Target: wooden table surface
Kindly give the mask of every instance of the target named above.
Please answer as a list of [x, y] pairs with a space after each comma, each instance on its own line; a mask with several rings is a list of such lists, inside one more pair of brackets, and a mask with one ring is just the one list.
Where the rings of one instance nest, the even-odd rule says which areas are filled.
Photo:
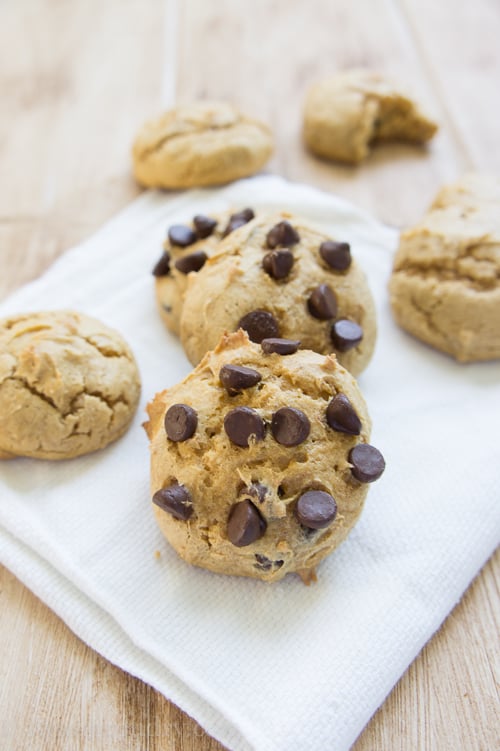
[[[171, 103], [201, 97], [226, 98], [269, 123], [276, 134], [276, 150], [267, 170], [345, 196], [391, 225], [402, 226], [418, 219], [440, 184], [470, 169], [500, 172], [500, 1], [491, 0], [310, 0], [306, 3], [287, 0], [106, 0], [4, 0], [0, 5], [0, 298], [41, 273], [64, 250], [92, 234], [101, 224], [140, 193], [131, 176], [129, 154], [132, 138], [142, 121]], [[0, 573], [0, 745], [3, 751], [119, 751], [217, 751], [223, 747], [156, 691], [113, 666], [88, 648], [5, 568]], [[441, 628], [411, 666], [356, 742], [355, 751], [421, 750], [430, 751], [494, 751], [500, 748], [498, 713], [498, 555], [489, 562]], [[321, 162], [306, 154], [300, 140], [301, 107], [305, 88], [318, 76], [350, 65], [366, 65], [403, 77], [431, 105], [442, 127], [429, 152], [401, 145], [381, 147], [366, 164], [356, 170]]]

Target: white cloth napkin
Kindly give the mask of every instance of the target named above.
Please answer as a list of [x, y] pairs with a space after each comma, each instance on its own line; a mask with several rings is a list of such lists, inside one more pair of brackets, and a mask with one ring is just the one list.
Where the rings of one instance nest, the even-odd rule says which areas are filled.
[[[65, 306], [92, 314], [121, 331], [135, 350], [143, 381], [143, 398], [134, 423], [123, 439], [99, 453], [59, 463], [22, 459], [0, 462], [0, 559], [87, 643], [114, 663], [152, 685], [197, 720], [211, 734], [233, 751], [343, 751], [348, 748], [404, 671], [448, 613], [498, 543], [500, 528], [498, 427], [500, 420], [500, 363], [460, 365], [400, 332], [391, 319], [386, 288], [398, 235], [339, 198], [274, 177], [258, 177], [215, 190], [200, 190], [173, 196], [147, 192], [88, 241], [64, 254], [43, 277], [19, 290], [0, 306], [0, 314]], [[320, 566], [318, 583], [307, 588], [296, 576], [275, 584], [213, 574], [185, 564], [164, 541], [152, 517], [148, 483], [149, 461], [147, 440], [141, 425], [147, 400], [188, 373], [190, 367], [177, 340], [163, 328], [155, 307], [152, 267], [159, 256], [167, 226], [201, 213], [248, 205], [258, 209], [284, 208], [310, 219], [352, 245], [353, 253], [367, 273], [378, 307], [379, 333], [375, 358], [359, 380], [374, 422], [372, 442], [384, 452], [387, 472], [370, 488], [364, 514], [346, 542]]]

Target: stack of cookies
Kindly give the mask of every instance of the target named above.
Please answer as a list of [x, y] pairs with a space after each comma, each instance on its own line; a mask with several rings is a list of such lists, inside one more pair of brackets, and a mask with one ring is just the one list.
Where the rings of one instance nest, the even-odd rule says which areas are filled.
[[386, 466], [380, 452], [369, 443], [371, 424], [366, 405], [355, 378], [370, 362], [376, 338], [375, 307], [366, 279], [344, 239], [329, 237], [309, 223], [285, 212], [258, 216], [249, 207], [217, 216], [195, 215], [187, 224], [170, 226], [161, 256], [154, 268], [157, 304], [167, 328], [178, 335], [195, 370], [181, 383], [158, 394], [148, 406], [149, 420], [145, 427], [151, 442], [151, 479], [154, 510], [160, 528], [178, 553], [188, 562], [219, 572], [275, 580], [295, 571], [307, 582], [315, 578], [315, 566], [346, 537], [361, 512], [369, 483], [379, 478]]

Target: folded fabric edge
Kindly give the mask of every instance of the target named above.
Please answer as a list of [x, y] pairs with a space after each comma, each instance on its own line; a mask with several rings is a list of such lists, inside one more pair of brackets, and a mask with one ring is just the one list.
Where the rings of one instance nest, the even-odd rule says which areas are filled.
[[[184, 681], [135, 643], [111, 615], [88, 597], [50, 564], [0, 526], [1, 562], [29, 589], [47, 605], [68, 627], [77, 637], [114, 665], [151, 686], [201, 725], [207, 733], [233, 751], [260, 751], [265, 749], [264, 742], [255, 745], [251, 744], [232, 722], [187, 685]], [[101, 625], [96, 632], [96, 622]]]

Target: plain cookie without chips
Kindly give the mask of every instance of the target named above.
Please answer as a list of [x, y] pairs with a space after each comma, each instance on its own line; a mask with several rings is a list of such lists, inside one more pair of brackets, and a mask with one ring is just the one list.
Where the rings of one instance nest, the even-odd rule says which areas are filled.
[[202, 101], [192, 104], [180, 105], [145, 123], [137, 136], [132, 149], [134, 175], [139, 183], [147, 187], [168, 188], [182, 188], [222, 184], [257, 173], [268, 160], [273, 150], [273, 139], [269, 128], [259, 121], [243, 115], [228, 103]]
[[307, 93], [304, 110], [303, 135], [307, 147], [318, 156], [347, 163], [358, 164], [368, 156], [372, 145], [378, 142], [397, 140], [423, 144], [434, 136], [438, 126], [422, 111], [420, 106], [397, 86], [377, 73], [362, 69], [354, 69], [340, 72], [312, 85]]
[[369, 483], [379, 478], [386, 465], [380, 452], [369, 444], [370, 418], [355, 379], [338, 362], [335, 357], [297, 349], [297, 344], [283, 339], [253, 344], [242, 330], [225, 337], [182, 382], [158, 394], [148, 406], [149, 422], [145, 424], [151, 448], [151, 488], [155, 517], [165, 537], [185, 561], [219, 573], [252, 577], [272, 582], [296, 571], [307, 582], [315, 579], [315, 566], [345, 539], [362, 510]]
[[402, 234], [389, 286], [392, 311], [395, 319], [400, 326], [419, 339], [463, 362], [495, 359], [500, 357], [500, 178], [472, 174], [464, 177], [455, 184], [444, 187], [421, 222]]
[[334, 351], [343, 366], [356, 375], [366, 367], [373, 353], [376, 335], [376, 315], [373, 300], [364, 273], [352, 257], [349, 243], [334, 240], [300, 218], [282, 212], [276, 214], [259, 216], [233, 232], [219, 244], [217, 253], [208, 259], [200, 271], [189, 278], [181, 316], [180, 337], [187, 356], [193, 365], [199, 362], [205, 353], [216, 345], [223, 333], [244, 329], [252, 341], [260, 342], [264, 338], [280, 337], [300, 341], [300, 347], [326, 354]]
[[73, 311], [60, 310], [16, 315], [0, 320], [0, 458], [23, 456], [46, 459], [66, 459], [95, 451], [118, 439], [127, 429], [136, 410], [140, 394], [140, 378], [132, 351], [119, 333], [93, 318]]
[[216, 253], [221, 240], [233, 231], [255, 217], [252, 209], [246, 208], [238, 211], [229, 211], [212, 216], [200, 215], [194, 216], [189, 224], [176, 224], [169, 227], [162, 254], [152, 270], [155, 280], [155, 293], [158, 310], [165, 325], [173, 334], [180, 335], [180, 319], [189, 275], [198, 272], [203, 266], [208, 258]]

